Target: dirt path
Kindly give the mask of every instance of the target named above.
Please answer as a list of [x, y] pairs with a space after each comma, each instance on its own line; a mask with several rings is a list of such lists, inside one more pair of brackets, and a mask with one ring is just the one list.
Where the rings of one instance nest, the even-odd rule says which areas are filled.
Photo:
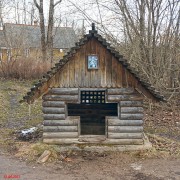
[[114, 154], [108, 155], [104, 157], [99, 156], [89, 157], [78, 156], [71, 158], [71, 162], [57, 162], [56, 164], [46, 165], [32, 164], [28, 164], [12, 157], [2, 154], [0, 156], [0, 180], [9, 179], [14, 179], [16, 178], [7, 178], [6, 175], [18, 175], [17, 179], [24, 180], [64, 180], [113, 180], [180, 180], [180, 159], [169, 160], [165, 159], [148, 159], [144, 160], [130, 157], [128, 154]]

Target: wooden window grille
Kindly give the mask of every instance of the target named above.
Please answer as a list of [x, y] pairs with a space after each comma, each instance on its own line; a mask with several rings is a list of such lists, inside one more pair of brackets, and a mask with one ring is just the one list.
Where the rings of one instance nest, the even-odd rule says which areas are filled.
[[81, 91], [81, 103], [84, 104], [100, 104], [105, 103], [105, 91]]

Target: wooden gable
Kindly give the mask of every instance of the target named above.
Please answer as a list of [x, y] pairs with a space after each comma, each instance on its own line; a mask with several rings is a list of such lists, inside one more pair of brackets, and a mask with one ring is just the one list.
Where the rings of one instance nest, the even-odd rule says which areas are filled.
[[[31, 90], [24, 98], [23, 101], [31, 103], [37, 98], [47, 92], [49, 88], [56, 87], [64, 87], [96, 88], [110, 88], [133, 87], [142, 94], [151, 99], [156, 101], [160, 100], [164, 100], [164, 97], [160, 95], [158, 91], [155, 90], [155, 88], [141, 78], [139, 76], [137, 72], [127, 63], [125, 59], [107, 43], [105, 39], [97, 33], [97, 31], [93, 29], [90, 33], [86, 35], [77, 44], [76, 42], [76, 47], [72, 48], [70, 52], [61, 60], [57, 63], [55, 67], [50, 70]], [[98, 69], [89, 70], [87, 67], [87, 56], [91, 54], [96, 54], [99, 59], [99, 65]]]
[[[85, 44], [81, 46], [81, 47], [74, 56], [70, 58], [70, 59], [63, 68], [58, 71], [55, 76], [55, 82], [50, 86], [53, 87], [87, 87], [92, 88], [97, 87], [101, 88], [102, 87], [126, 87], [124, 86], [132, 85], [132, 81], [130, 78], [132, 77], [127, 77], [127, 73], [125, 69], [111, 53], [99, 42], [94, 38], [92, 38]], [[87, 64], [87, 56], [90, 54], [96, 54], [98, 57], [99, 61], [99, 65], [98, 69], [88, 69]], [[126, 83], [129, 82], [128, 84]]]

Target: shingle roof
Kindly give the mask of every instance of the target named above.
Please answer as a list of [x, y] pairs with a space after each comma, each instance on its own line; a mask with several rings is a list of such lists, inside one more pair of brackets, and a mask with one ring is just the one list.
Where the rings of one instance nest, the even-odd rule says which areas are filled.
[[4, 34], [2, 30], [0, 30], [0, 47], [6, 47], [4, 39]]
[[[8, 41], [8, 44], [12, 47], [18, 47], [22, 46], [29, 47], [38, 48], [40, 47], [41, 37], [40, 27], [38, 26], [32, 25], [14, 24], [6, 23], [4, 26], [4, 27]], [[76, 41], [77, 41], [77, 38], [73, 29], [69, 27], [55, 27], [53, 30], [54, 39], [54, 43], [53, 47], [55, 48], [64, 49], [68, 49], [74, 46]]]
[[75, 47], [72, 47], [68, 53], [64, 56], [62, 60], [59, 61], [59, 63], [55, 64], [55, 67], [51, 68], [51, 71], [48, 71], [46, 75], [44, 75], [42, 79], [40, 79], [38, 83], [35, 84], [27, 94], [28, 95], [24, 96], [22, 101], [19, 102], [24, 102], [31, 103], [37, 98], [43, 94], [42, 91], [44, 85], [59, 71], [70, 59], [76, 52], [76, 50], [80, 49], [80, 47], [86, 43], [90, 38], [95, 37], [106, 49], [110, 51], [113, 56], [116, 57], [123, 66], [124, 67], [139, 81], [143, 88], [144, 88], [158, 100], [161, 101], [166, 101], [164, 97], [165, 96], [160, 95], [159, 91], [158, 91], [149, 83], [146, 80], [139, 76], [139, 73], [133, 68], [131, 66], [127, 61], [127, 60], [123, 58], [123, 56], [119, 54], [119, 52], [114, 49], [116, 48], [111, 47], [109, 43], [103, 37], [97, 33], [97, 29], [96, 31], [94, 27], [89, 32], [89, 34], [84, 35], [84, 37], [77, 42]]

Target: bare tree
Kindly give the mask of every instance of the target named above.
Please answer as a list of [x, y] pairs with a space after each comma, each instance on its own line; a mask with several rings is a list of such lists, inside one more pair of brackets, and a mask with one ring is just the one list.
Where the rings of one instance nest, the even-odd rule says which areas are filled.
[[47, 37], [46, 39], [45, 30], [46, 30], [45, 26], [44, 17], [43, 0], [40, 0], [40, 2], [38, 5], [37, 0], [34, 0], [34, 3], [37, 8], [39, 12], [40, 23], [41, 35], [41, 44], [43, 60], [45, 60], [50, 59], [52, 63], [53, 57], [53, 36], [54, 18], [54, 12], [55, 6], [62, 2], [62, 0], [60, 0], [55, 3], [54, 4], [54, 0], [50, 0], [49, 9], [48, 26], [47, 33]]
[[[168, 94], [171, 96], [172, 91], [180, 89], [180, 67], [179, 44], [180, 33], [179, 29], [180, 13], [180, 1], [174, 0], [119, 0], [92, 0], [87, 2], [92, 5], [95, 16], [91, 15], [89, 9], [86, 11], [81, 4], [76, 3], [72, 0], [69, 1], [77, 11], [77, 13], [81, 13], [86, 21], [85, 23], [89, 25], [89, 22], [95, 22], [99, 28], [99, 32], [103, 35], [124, 55], [139, 72], [142, 72], [143, 76], [160, 90]], [[100, 16], [97, 16], [98, 12]]]

